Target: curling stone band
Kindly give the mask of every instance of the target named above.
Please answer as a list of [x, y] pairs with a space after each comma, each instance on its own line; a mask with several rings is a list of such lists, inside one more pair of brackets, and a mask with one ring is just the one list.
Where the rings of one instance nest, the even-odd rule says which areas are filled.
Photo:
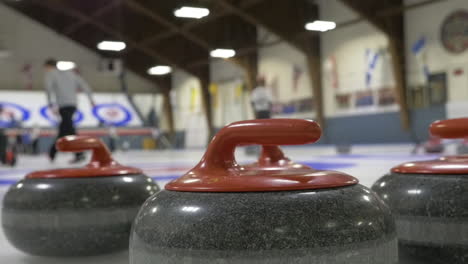
[[[437, 178], [441, 175], [420, 175], [416, 174], [410, 175], [393, 173], [384, 177], [375, 183], [373, 188], [380, 193], [384, 193], [382, 197], [395, 212], [396, 221], [398, 236], [401, 240], [430, 245], [430, 244], [439, 245], [450, 244], [464, 246], [468, 246], [468, 208], [465, 210], [456, 209], [466, 207], [468, 199], [460, 199], [457, 197], [463, 197], [468, 191], [468, 177], [461, 175], [444, 176], [448, 181], [442, 182]], [[444, 202], [433, 197], [443, 197], [448, 200]]]
[[[217, 193], [200, 193], [195, 196], [189, 192], [163, 191], [146, 202], [143, 209], [147, 214], [140, 213], [133, 228], [131, 244], [131, 263], [168, 263], [172, 261], [185, 259], [198, 263], [251, 263], [367, 263], [371, 264], [398, 263], [396, 234], [392, 216], [388, 212], [384, 214], [386, 207], [381, 204], [376, 208], [364, 207], [366, 203], [379, 204], [379, 199], [368, 193], [366, 188], [360, 185], [328, 190], [278, 192], [224, 193], [221, 199]], [[209, 211], [212, 216], [203, 218], [204, 212]], [[366, 208], [357, 213], [351, 208]], [[291, 205], [290, 200], [295, 200], [295, 204]]]

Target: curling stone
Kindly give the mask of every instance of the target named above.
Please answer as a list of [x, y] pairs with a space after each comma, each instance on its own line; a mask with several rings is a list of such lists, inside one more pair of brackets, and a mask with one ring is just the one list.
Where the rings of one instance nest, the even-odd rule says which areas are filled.
[[262, 145], [292, 145], [312, 143], [318, 140], [321, 134], [320, 126], [313, 121], [294, 119], [264, 119], [235, 122], [219, 131], [213, 139], [200, 163], [183, 176], [167, 184], [163, 190], [146, 201], [135, 220], [130, 241], [130, 264], [177, 263], [220, 263], [265, 264], [269, 263], [386, 264], [398, 264], [396, 232], [394, 221], [389, 209], [373, 192], [358, 183], [357, 179], [341, 172], [312, 170], [298, 171], [293, 169], [273, 170], [249, 170], [237, 164], [234, 155], [236, 146], [253, 144]]
[[[395, 215], [401, 255], [431, 263], [452, 264], [468, 263], [468, 156], [445, 156], [435, 160], [408, 162], [393, 168], [390, 173], [379, 179], [371, 188], [388, 204]], [[433, 122], [430, 128], [431, 134], [443, 138], [462, 138], [468, 136], [468, 118]]]
[[97, 138], [77, 136], [68, 136], [58, 140], [57, 147], [60, 151], [79, 152], [87, 150], [93, 150], [92, 158], [89, 164], [83, 168], [59, 169], [40, 171], [30, 173], [22, 180], [11, 186], [4, 198], [2, 212], [2, 224], [5, 235], [11, 244], [20, 250], [33, 255], [52, 256], [88, 256], [109, 253], [127, 248], [131, 225], [140, 207], [148, 197], [156, 193], [159, 189], [155, 182], [136, 168], [123, 166], [113, 160], [106, 146]]

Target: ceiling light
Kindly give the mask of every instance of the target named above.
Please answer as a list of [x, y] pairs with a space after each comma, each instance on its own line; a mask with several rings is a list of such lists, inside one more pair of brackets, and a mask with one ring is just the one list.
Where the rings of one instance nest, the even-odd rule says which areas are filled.
[[153, 75], [162, 75], [169, 74], [172, 70], [170, 66], [160, 65], [152, 67], [149, 69], [148, 70], [148, 74]]
[[210, 12], [209, 9], [205, 8], [193, 7], [184, 6], [174, 11], [174, 16], [184, 18], [192, 18], [199, 19], [209, 15]]
[[76, 66], [76, 64], [74, 62], [70, 61], [58, 61], [56, 65], [57, 69], [61, 71], [65, 71], [74, 69]]
[[124, 42], [118, 41], [103, 41], [99, 43], [98, 43], [97, 47], [99, 50], [114, 51], [120, 51], [125, 49], [126, 48], [126, 44]]
[[231, 49], [215, 49], [210, 52], [210, 54], [212, 57], [223, 58], [229, 58], [234, 57], [236, 53], [235, 50]]
[[306, 24], [305, 27], [307, 30], [314, 31], [318, 31], [323, 32], [331, 30], [336, 28], [336, 23], [331, 21], [324, 21], [316, 20], [316, 21], [309, 23]]

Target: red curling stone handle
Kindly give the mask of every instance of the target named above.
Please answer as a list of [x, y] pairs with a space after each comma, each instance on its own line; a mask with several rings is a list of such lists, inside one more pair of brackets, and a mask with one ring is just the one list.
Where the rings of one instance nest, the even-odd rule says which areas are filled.
[[453, 139], [458, 138], [463, 138], [468, 137], [468, 118], [458, 118], [456, 119], [441, 120], [433, 122], [430, 126], [430, 132], [433, 136], [437, 136], [441, 138]]
[[249, 120], [232, 123], [220, 130], [210, 143], [204, 157], [197, 167], [200, 169], [223, 168], [228, 169], [237, 166], [234, 153], [237, 146], [242, 145], [248, 145], [255, 144], [268, 146], [271, 145], [298, 145], [312, 143], [316, 142], [321, 137], [321, 129], [318, 123], [311, 120], [297, 119], [262, 119], [258, 120]]
[[288, 159], [284, 154], [282, 150], [277, 146], [270, 145], [270, 146], [263, 145], [262, 148], [261, 154], [258, 160], [259, 165], [260, 164], [264, 164], [268, 162], [277, 162], [281, 160], [288, 160]]
[[92, 150], [92, 157], [90, 163], [94, 165], [99, 167], [111, 165], [116, 162], [112, 158], [111, 154], [107, 147], [99, 138], [87, 136], [77, 136], [74, 135], [70, 136], [66, 136], [59, 139], [56, 143], [56, 147], [59, 151], [68, 152], [81, 152], [85, 151]]

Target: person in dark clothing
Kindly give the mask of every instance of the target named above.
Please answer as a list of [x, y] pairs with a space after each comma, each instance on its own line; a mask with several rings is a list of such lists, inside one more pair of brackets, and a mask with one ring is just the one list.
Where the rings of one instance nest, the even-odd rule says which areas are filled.
[[[77, 109], [77, 103], [78, 91], [84, 91], [87, 95], [92, 105], [95, 105], [91, 93], [91, 89], [87, 83], [83, 78], [73, 71], [59, 71], [56, 67], [57, 61], [54, 59], [47, 59], [44, 65], [45, 73], [45, 89], [46, 89], [49, 106], [55, 113], [57, 108], [61, 119], [58, 130], [57, 139], [64, 136], [77, 134], [73, 121], [73, 116]], [[49, 159], [53, 162], [56, 156], [57, 150], [54, 143], [49, 150]], [[80, 162], [85, 158], [83, 153], [75, 153], [75, 159], [71, 162]]]
[[[5, 133], [5, 131], [3, 127], [0, 127], [0, 164], [4, 164], [6, 160], [7, 142], [7, 137]], [[2, 116], [3, 110], [3, 105], [0, 104], [0, 117]]]

